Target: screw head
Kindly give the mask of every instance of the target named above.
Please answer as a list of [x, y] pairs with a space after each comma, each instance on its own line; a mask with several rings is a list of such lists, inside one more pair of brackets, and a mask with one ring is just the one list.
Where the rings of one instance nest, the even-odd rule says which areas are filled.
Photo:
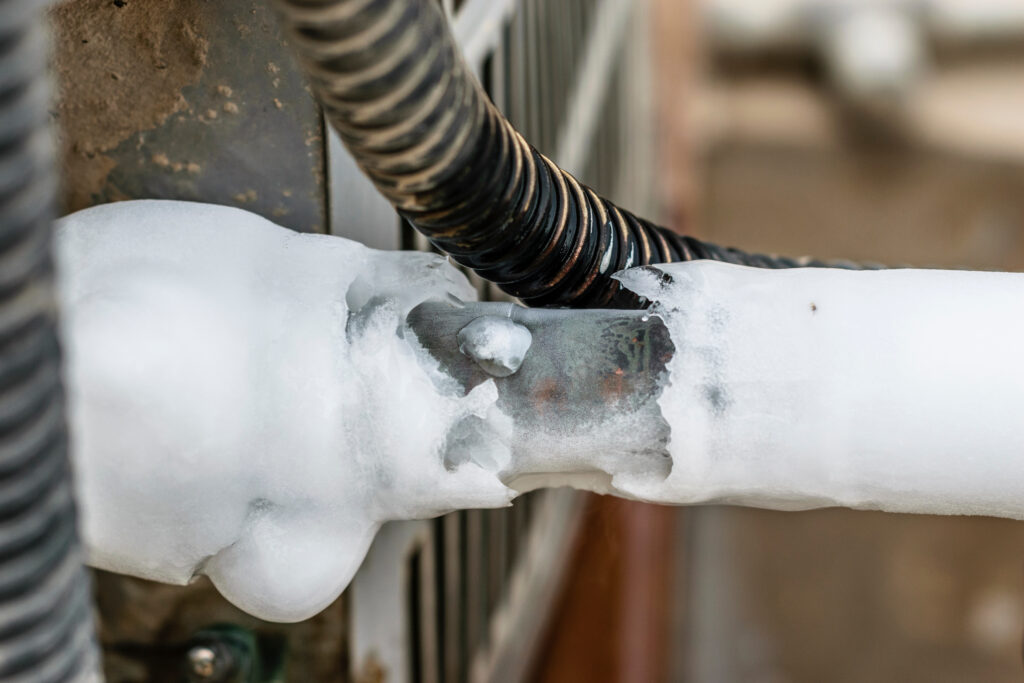
[[189, 671], [195, 680], [202, 681], [209, 681], [216, 680], [215, 677], [223, 667], [218, 665], [219, 661], [218, 653], [213, 648], [203, 645], [197, 645], [188, 650], [187, 657]]

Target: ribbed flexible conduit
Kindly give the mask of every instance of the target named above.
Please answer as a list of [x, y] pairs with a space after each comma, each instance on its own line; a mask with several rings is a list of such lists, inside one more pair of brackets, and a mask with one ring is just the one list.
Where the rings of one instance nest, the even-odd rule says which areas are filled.
[[48, 133], [48, 90], [45, 77], [48, 44], [41, 15], [44, 3], [33, 0], [0, 0], [0, 680], [40, 683], [90, 679], [96, 667], [88, 577], [82, 565], [68, 463], [50, 250], [55, 181], [51, 139]]
[[328, 118], [361, 167], [399, 212], [443, 251], [530, 305], [606, 306], [631, 304], [610, 275], [626, 267], [703, 258], [773, 268], [827, 264], [747, 253], [695, 240], [656, 226], [602, 198], [530, 146], [493, 105], [463, 61], [438, 2], [431, 0], [275, 0], [289, 35]]

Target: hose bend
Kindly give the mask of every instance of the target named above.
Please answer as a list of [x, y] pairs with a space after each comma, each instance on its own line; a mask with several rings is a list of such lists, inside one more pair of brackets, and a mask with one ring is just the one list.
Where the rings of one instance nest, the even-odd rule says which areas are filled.
[[635, 303], [610, 275], [632, 266], [707, 258], [774, 269], [826, 263], [767, 256], [721, 247], [663, 229], [616, 206], [574, 178], [530, 146], [493, 105], [462, 59], [439, 3], [429, 0], [275, 0], [289, 35], [328, 118], [359, 165], [396, 209], [438, 248], [529, 305], [610, 306]]
[[55, 314], [53, 272], [50, 254], [55, 181], [51, 142], [48, 132], [47, 41], [41, 14], [43, 4], [33, 0], [0, 0], [0, 680], [39, 682], [85, 680], [94, 675], [97, 662], [93, 639], [89, 581], [82, 564], [68, 462]]

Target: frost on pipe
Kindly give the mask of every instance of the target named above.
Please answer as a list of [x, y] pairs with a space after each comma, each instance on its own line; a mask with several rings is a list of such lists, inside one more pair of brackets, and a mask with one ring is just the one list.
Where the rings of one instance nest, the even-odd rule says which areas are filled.
[[767, 271], [707, 262], [631, 270], [619, 275], [626, 286], [655, 302], [650, 312], [665, 319], [677, 351], [669, 364], [670, 382], [658, 402], [670, 427], [671, 473], [660, 483], [625, 474], [612, 480], [616, 492], [646, 500], [675, 503], [715, 501], [785, 509], [837, 506], [923, 513], [992, 515], [1024, 519], [1024, 274], [927, 270], [851, 271], [814, 269]]
[[439, 257], [427, 254], [377, 252], [336, 237], [296, 234], [238, 209], [180, 202], [142, 201], [96, 207], [63, 219], [57, 228], [76, 474], [90, 563], [97, 567], [171, 583], [186, 583], [199, 573], [208, 575], [227, 598], [251, 614], [278, 621], [301, 620], [326, 607], [347, 585], [382, 520], [431, 516], [457, 507], [506, 506], [512, 495], [495, 474], [503, 465], [500, 451], [490, 451], [487, 469], [470, 458], [447, 469], [438, 454], [452, 425], [469, 416], [486, 417], [497, 396], [492, 382], [462, 396], [401, 338], [406, 311], [427, 298], [475, 297], [465, 278]]
[[952, 514], [1024, 515], [1024, 275], [933, 271], [758, 270], [708, 261], [631, 270], [619, 275], [625, 285], [653, 302], [649, 311], [537, 309], [471, 301], [474, 292], [459, 273], [436, 255], [374, 251], [336, 237], [295, 234], [242, 210], [190, 203], [147, 201], [97, 207], [63, 219], [57, 234], [74, 458], [89, 561], [98, 567], [177, 584], [206, 573], [231, 602], [262, 618], [285, 621], [304, 619], [329, 604], [349, 582], [382, 520], [430, 517], [456, 508], [505, 506], [520, 490], [564, 485], [664, 503], [728, 502], [787, 509], [832, 505]]

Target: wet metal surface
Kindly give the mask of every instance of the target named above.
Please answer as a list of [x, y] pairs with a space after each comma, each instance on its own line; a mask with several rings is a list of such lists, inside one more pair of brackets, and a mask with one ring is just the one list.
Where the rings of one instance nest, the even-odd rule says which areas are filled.
[[[633, 444], [629, 435], [619, 433], [609, 438], [622, 439], [621, 451], [633, 453], [631, 467], [648, 474], [667, 475], [671, 465], [666, 451], [670, 432], [657, 401], [668, 381], [667, 365], [676, 349], [662, 320], [643, 311], [596, 309], [529, 309], [506, 303], [473, 303], [460, 306], [439, 302], [427, 302], [412, 310], [407, 320], [421, 343], [449, 374], [467, 390], [485, 381], [493, 380], [498, 391], [497, 407], [514, 422], [513, 451], [528, 459], [547, 456], [530, 450], [568, 447], [573, 435], [588, 434], [614, 420], [633, 417], [633, 424], [646, 428]], [[506, 317], [529, 330], [533, 341], [519, 369], [508, 377], [492, 377], [472, 359], [460, 352], [457, 336], [460, 329], [481, 316]], [[545, 468], [544, 461], [531, 463]]]
[[469, 389], [492, 377], [479, 365], [459, 351], [458, 332], [473, 320], [482, 316], [506, 317], [530, 330], [533, 340], [520, 369], [513, 375], [496, 380], [503, 402], [523, 402], [546, 412], [576, 412], [581, 405], [597, 410], [633, 410], [660, 394], [668, 375], [666, 367], [675, 350], [668, 331], [661, 319], [642, 311], [621, 310], [529, 309], [506, 303], [477, 303], [456, 307], [445, 303], [427, 302], [409, 313], [408, 321], [422, 343], [447, 371]]

